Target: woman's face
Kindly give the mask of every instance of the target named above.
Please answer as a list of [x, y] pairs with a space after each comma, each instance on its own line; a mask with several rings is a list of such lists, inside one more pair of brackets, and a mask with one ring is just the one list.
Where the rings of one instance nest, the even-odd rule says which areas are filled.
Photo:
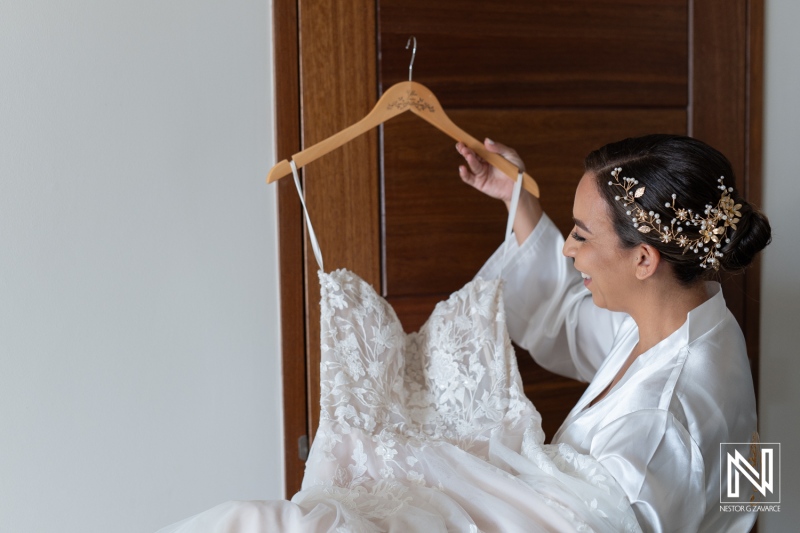
[[565, 256], [573, 258], [575, 267], [584, 276], [584, 285], [590, 290], [594, 302], [597, 306], [611, 310], [628, 312], [637, 286], [635, 274], [636, 256], [636, 248], [628, 249], [622, 248], [613, 227], [606, 203], [597, 189], [595, 176], [587, 172], [582, 178], [577, 188], [573, 208], [574, 227], [564, 245], [563, 252]]

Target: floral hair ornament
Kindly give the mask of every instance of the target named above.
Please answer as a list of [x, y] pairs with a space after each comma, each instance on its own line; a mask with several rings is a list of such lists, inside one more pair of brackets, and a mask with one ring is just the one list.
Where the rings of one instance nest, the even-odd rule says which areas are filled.
[[[720, 177], [718, 188], [722, 191], [720, 200], [715, 207], [707, 203], [703, 214], [675, 206], [676, 194], [672, 194], [671, 202], [665, 202], [664, 207], [672, 209], [674, 216], [668, 225], [662, 221], [659, 213], [652, 211], [645, 211], [635, 200], [645, 194], [646, 186], [636, 187], [640, 183], [636, 179], [627, 177], [619, 178], [622, 169], [618, 167], [611, 171], [614, 181], [609, 181], [607, 185], [622, 188], [625, 194], [618, 196], [614, 199], [621, 202], [629, 209], [625, 213], [630, 216], [634, 227], [641, 233], [655, 232], [663, 243], [674, 243], [683, 248], [684, 253], [691, 251], [697, 254], [702, 253], [701, 267], [719, 270], [719, 258], [723, 255], [720, 250], [724, 242], [729, 244], [730, 238], [726, 237], [727, 229], [736, 230], [740, 215], [741, 204], [736, 204], [730, 195], [734, 188], [723, 185], [724, 177]], [[683, 234], [684, 228], [699, 227], [697, 238], [690, 238]]]

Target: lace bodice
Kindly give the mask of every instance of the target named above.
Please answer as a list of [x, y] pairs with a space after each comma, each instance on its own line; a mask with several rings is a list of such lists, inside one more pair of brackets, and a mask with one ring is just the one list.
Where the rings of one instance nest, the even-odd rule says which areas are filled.
[[522, 432], [526, 423], [537, 443], [543, 441], [539, 415], [524, 395], [513, 349], [506, 331], [500, 281], [474, 280], [439, 304], [419, 332], [406, 335], [393, 309], [371, 286], [346, 269], [327, 274], [321, 272], [321, 414], [322, 420], [336, 422], [342, 428], [359, 428], [377, 434], [387, 433], [407, 439], [446, 441], [481, 456], [482, 445], [502, 426], [504, 431]]
[[[418, 332], [406, 334], [392, 307], [358, 276], [344, 269], [326, 274], [320, 270], [321, 298], [321, 422], [311, 450], [303, 486], [306, 491], [321, 490], [360, 517], [384, 522], [411, 505], [410, 486], [447, 493], [452, 481], [450, 471], [431, 467], [429, 453], [455, 453], [463, 463], [479, 470], [487, 488], [500, 482], [517, 484], [522, 477], [549, 478], [549, 486], [534, 489], [522, 482], [518, 488], [540, 498], [540, 504], [556, 512], [555, 523], [564, 520], [579, 531], [639, 531], [631, 511], [620, 513], [626, 502], [613, 479], [592, 458], [577, 453], [568, 446], [545, 446], [540, 415], [524, 394], [514, 351], [506, 329], [501, 280], [473, 280], [439, 304]], [[527, 510], [542, 516], [548, 514], [534, 508]]]

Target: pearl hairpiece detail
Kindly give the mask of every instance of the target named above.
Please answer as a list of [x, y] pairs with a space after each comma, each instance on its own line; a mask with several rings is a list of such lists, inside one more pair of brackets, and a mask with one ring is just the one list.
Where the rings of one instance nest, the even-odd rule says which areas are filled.
[[[676, 194], [671, 194], [671, 202], [665, 202], [664, 207], [673, 210], [674, 216], [668, 225], [662, 221], [659, 213], [652, 211], [646, 211], [635, 201], [646, 193], [646, 186], [636, 187], [640, 184], [636, 179], [627, 177], [619, 178], [622, 169], [618, 167], [610, 171], [614, 181], [609, 181], [607, 185], [622, 188], [624, 195], [615, 196], [615, 200], [622, 202], [627, 209], [625, 214], [630, 217], [634, 227], [644, 234], [655, 232], [663, 243], [674, 243], [683, 248], [684, 253], [691, 251], [697, 254], [702, 253], [701, 268], [719, 269], [719, 258], [723, 255], [720, 250], [724, 242], [729, 244], [730, 238], [725, 236], [729, 226], [734, 232], [741, 216], [741, 204], [736, 204], [729, 194], [734, 188], [724, 186], [724, 177], [719, 178], [719, 188], [722, 192], [721, 197], [716, 206], [707, 204], [702, 215], [691, 210], [675, 207]], [[688, 226], [699, 227], [699, 237], [692, 239], [683, 234]]]

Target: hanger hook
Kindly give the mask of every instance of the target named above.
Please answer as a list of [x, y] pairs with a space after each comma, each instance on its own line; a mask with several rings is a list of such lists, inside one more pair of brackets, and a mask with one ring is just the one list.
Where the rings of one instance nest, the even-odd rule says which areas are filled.
[[408, 41], [405, 48], [408, 49], [411, 44], [413, 39], [413, 45], [412, 54], [409, 66], [409, 81], [413, 81], [412, 80], [413, 65], [416, 53], [417, 43], [415, 36], [411, 36]]

